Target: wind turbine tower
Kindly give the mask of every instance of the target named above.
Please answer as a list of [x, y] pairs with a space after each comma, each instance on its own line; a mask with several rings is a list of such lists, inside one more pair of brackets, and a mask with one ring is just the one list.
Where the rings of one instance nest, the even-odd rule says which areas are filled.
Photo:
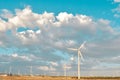
[[11, 75], [12, 67], [10, 65], [9, 70], [9, 77]]
[[20, 75], [20, 70], [18, 68], [18, 75]]
[[64, 69], [64, 76], [66, 76], [66, 69], [67, 67], [65, 63], [63, 67]]
[[30, 76], [34, 76], [32, 74], [32, 66], [30, 66]]

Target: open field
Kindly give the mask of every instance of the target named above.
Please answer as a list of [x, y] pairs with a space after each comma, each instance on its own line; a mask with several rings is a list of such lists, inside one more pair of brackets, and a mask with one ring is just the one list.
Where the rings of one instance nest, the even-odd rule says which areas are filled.
[[[78, 80], [77, 77], [57, 77], [51, 76], [53, 77], [49, 76], [0, 76], [0, 80]], [[83, 77], [79, 80], [120, 80], [120, 77]]]

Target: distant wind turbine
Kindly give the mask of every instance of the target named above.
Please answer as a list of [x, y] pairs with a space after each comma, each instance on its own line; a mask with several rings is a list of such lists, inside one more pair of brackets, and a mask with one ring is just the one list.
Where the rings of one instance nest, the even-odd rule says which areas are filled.
[[32, 73], [32, 66], [30, 66], [30, 75], [33, 76]]
[[65, 63], [63, 67], [64, 69], [64, 76], [66, 76], [66, 69], [67, 67]]
[[18, 68], [18, 75], [20, 75], [20, 70]]
[[70, 50], [77, 51], [78, 53], [78, 79], [80, 79], [80, 57], [83, 61], [84, 60], [82, 55], [81, 52], [81, 48], [83, 48], [85, 43], [87, 42], [85, 41], [84, 40], [83, 45], [82, 43], [80, 47], [76, 49], [77, 48], [67, 48]]
[[65, 63], [63, 66], [64, 70], [64, 76], [66, 79], [67, 80], [67, 74], [66, 76], [67, 72], [66, 74], [67, 69], [66, 71], [67, 67]]
[[9, 75], [11, 75], [12, 67], [10, 65], [9, 70]]

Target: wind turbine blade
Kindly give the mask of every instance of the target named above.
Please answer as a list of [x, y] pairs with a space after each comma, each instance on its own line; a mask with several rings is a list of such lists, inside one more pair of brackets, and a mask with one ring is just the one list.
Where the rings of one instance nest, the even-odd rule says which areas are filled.
[[85, 46], [83, 45], [87, 42], [85, 41], [84, 41], [79, 48], [80, 49]]
[[82, 55], [80, 51], [79, 52], [80, 56], [82, 61], [84, 61], [83, 55]]
[[67, 48], [70, 50], [77, 51], [79, 49], [71, 48]]

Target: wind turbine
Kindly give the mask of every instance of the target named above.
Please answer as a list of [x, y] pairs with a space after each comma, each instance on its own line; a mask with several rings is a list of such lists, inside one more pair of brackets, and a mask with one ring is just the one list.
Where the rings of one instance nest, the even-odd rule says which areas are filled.
[[82, 55], [81, 52], [81, 48], [83, 48], [85, 43], [87, 42], [85, 41], [84, 41], [79, 48], [75, 49], [77, 48], [67, 48], [70, 50], [77, 51], [78, 53], [78, 79], [80, 79], [80, 57], [83, 61], [84, 60]]
[[11, 74], [12, 68], [10, 65], [9, 70], [9, 76], [11, 76], [12, 72]]
[[34, 76], [32, 74], [32, 66], [30, 66], [30, 76]]
[[20, 76], [20, 70], [18, 68], [18, 71], [17, 75]]
[[64, 76], [66, 76], [66, 69], [67, 67], [65, 63], [63, 67], [64, 69]]
[[33, 76], [32, 71], [33, 67], [31, 66], [27, 66], [29, 69], [29, 75], [32, 76]]
[[64, 70], [64, 76], [66, 79], [67, 80], [67, 76], [66, 73], [67, 69], [66, 71], [67, 67], [65, 63], [63, 66]]

